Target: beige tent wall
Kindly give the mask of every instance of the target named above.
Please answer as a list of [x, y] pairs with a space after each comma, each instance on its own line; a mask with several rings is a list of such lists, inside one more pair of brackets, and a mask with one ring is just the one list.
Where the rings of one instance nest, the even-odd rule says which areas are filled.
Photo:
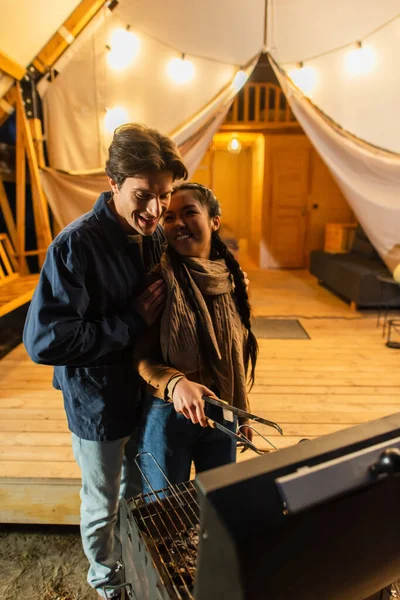
[[[400, 93], [400, 78], [398, 74], [398, 60], [400, 49], [400, 5], [398, 0], [386, 0], [379, 2], [372, 0], [338, 0], [334, 2], [326, 2], [319, 0], [298, 0], [292, 3], [285, 0], [269, 1], [268, 36], [269, 51], [278, 64], [287, 72], [301, 61], [306, 67], [314, 69], [315, 84], [310, 95], [313, 102], [332, 119], [349, 132], [370, 143], [395, 152], [400, 152], [400, 120], [397, 115]], [[354, 51], [358, 40], [373, 51], [374, 59], [369, 72], [349, 74], [347, 67], [348, 55]]]

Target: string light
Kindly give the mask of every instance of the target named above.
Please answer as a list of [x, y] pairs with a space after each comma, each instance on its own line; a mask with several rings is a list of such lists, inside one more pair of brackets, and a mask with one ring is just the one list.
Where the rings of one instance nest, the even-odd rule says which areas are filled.
[[105, 128], [108, 133], [113, 133], [116, 128], [121, 125], [128, 122], [129, 120], [128, 114], [127, 110], [122, 107], [115, 107], [111, 109], [106, 109], [106, 113], [104, 119], [104, 124]]
[[376, 66], [377, 58], [376, 52], [372, 46], [363, 46], [361, 42], [356, 42], [356, 48], [347, 53], [345, 59], [345, 69], [349, 76], [356, 76], [370, 73], [374, 68]]
[[299, 63], [297, 67], [293, 69], [290, 69], [288, 73], [293, 82], [306, 96], [311, 97], [317, 85], [318, 80], [318, 76], [317, 71], [314, 67], [308, 66], [304, 66], [303, 63]]
[[239, 70], [236, 74], [232, 82], [232, 85], [236, 92], [240, 92], [238, 91], [243, 87], [246, 82], [248, 78], [248, 76], [246, 72], [242, 70]]
[[140, 49], [140, 42], [139, 37], [127, 29], [117, 28], [112, 34], [109, 49], [110, 50], [107, 56], [107, 61], [110, 67], [117, 71], [126, 69], [134, 60], [138, 54]]
[[[345, 56], [344, 64], [347, 74], [351, 76], [357, 76], [367, 74], [371, 72], [376, 66], [378, 61], [377, 51], [371, 46], [364, 46], [362, 40], [345, 44], [306, 58], [300, 63], [296, 69], [289, 69], [288, 74], [297, 87], [299, 87], [307, 96], [311, 96], [318, 82], [318, 71], [312, 67], [304, 67], [303, 63], [307, 61], [312, 61], [349, 48], [353, 46], [352, 50]], [[363, 38], [364, 40], [385, 28], [399, 19], [400, 14], [397, 14], [368, 33]], [[353, 47], [356, 43], [356, 48]]]
[[239, 139], [235, 136], [233, 136], [229, 141], [227, 145], [227, 147], [228, 151], [235, 154], [239, 154], [241, 152], [242, 146], [242, 145]]
[[186, 59], [184, 55], [182, 57], [173, 59], [168, 63], [167, 68], [167, 72], [171, 79], [173, 79], [176, 83], [183, 84], [187, 83], [193, 79], [194, 75], [194, 66], [192, 62]]

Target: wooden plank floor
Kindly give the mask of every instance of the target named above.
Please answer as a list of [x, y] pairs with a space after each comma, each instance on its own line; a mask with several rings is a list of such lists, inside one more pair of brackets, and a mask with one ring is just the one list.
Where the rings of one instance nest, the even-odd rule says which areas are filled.
[[21, 277], [15, 274], [0, 281], [0, 317], [10, 312], [28, 302], [32, 299], [33, 294], [38, 281], [39, 276], [36, 273]]
[[[283, 438], [273, 430], [261, 427], [260, 431], [267, 434], [270, 441], [279, 448], [296, 443], [303, 438], [312, 438], [400, 411], [400, 352], [386, 347], [374, 314], [353, 313], [347, 305], [319, 286], [308, 273], [297, 271], [250, 271], [252, 301], [257, 315], [290, 317], [297, 315], [311, 340], [260, 340], [260, 354], [256, 383], [250, 396], [253, 412], [278, 422], [284, 430]], [[0, 522], [41, 523], [78, 523], [80, 475], [73, 458], [61, 394], [51, 388], [52, 368], [32, 364], [21, 344], [0, 362]], [[240, 460], [250, 458], [253, 454], [249, 451], [239, 456]], [[267, 447], [267, 443], [257, 438], [259, 446]]]

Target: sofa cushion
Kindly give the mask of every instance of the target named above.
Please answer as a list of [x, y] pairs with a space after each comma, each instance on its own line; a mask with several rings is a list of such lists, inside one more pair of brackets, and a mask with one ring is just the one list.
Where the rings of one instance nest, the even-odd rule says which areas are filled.
[[380, 258], [373, 260], [352, 252], [345, 254], [333, 254], [320, 251], [313, 251], [311, 255], [310, 272], [331, 290], [347, 300], [356, 302], [358, 306], [379, 306], [385, 304], [389, 306], [400, 306], [400, 289], [395, 286], [384, 286], [377, 278], [378, 274], [390, 277], [388, 269]]
[[350, 252], [352, 253], [356, 253], [368, 259], [379, 259], [379, 254], [371, 243], [369, 239], [359, 224], [355, 231], [355, 236]]

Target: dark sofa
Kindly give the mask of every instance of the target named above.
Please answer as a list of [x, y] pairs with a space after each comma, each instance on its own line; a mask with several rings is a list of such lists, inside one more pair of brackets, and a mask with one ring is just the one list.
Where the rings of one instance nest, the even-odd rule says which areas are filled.
[[310, 271], [323, 285], [344, 299], [352, 303], [353, 307], [377, 307], [381, 306], [400, 307], [400, 286], [381, 283], [377, 278], [378, 274], [391, 278], [391, 274], [360, 226], [356, 230], [353, 244], [350, 252], [337, 254], [329, 253], [322, 251], [315, 251], [311, 252]]

